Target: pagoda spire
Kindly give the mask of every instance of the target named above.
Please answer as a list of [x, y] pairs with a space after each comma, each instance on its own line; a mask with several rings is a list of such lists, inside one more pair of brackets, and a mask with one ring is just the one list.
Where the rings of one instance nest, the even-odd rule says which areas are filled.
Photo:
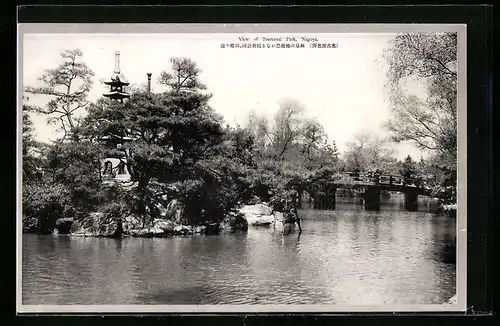
[[120, 53], [119, 51], [115, 51], [115, 66], [114, 73], [117, 75], [121, 74], [120, 73], [120, 60], [119, 55], [120, 57]]
[[102, 94], [103, 96], [123, 103], [123, 98], [129, 98], [130, 94], [126, 93], [123, 88], [124, 86], [128, 86], [129, 83], [121, 81], [119, 77], [120, 73], [121, 73], [120, 68], [120, 52], [116, 50], [115, 55], [115, 63], [114, 72], [116, 76], [111, 78], [111, 81], [105, 82], [104, 83], [110, 86], [110, 92]]

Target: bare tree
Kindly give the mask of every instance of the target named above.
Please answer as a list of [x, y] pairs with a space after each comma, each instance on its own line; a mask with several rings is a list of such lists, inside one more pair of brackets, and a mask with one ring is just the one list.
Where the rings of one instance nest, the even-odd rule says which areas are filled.
[[264, 117], [260, 117], [255, 114], [251, 114], [249, 120], [249, 128], [253, 131], [258, 148], [264, 151], [270, 156], [275, 159], [281, 159], [294, 144], [298, 141], [302, 134], [305, 124], [302, 115], [304, 109], [303, 105], [296, 101], [292, 100], [284, 100], [280, 102], [280, 107], [271, 121]]
[[187, 90], [194, 90], [192, 91], [205, 90], [207, 86], [201, 82], [199, 78], [201, 71], [195, 62], [189, 58], [174, 57], [170, 59], [172, 66], [172, 73], [164, 72], [166, 71], [161, 72], [158, 82], [169, 87], [174, 91]]
[[148, 84], [146, 83], [137, 83], [133, 84], [130, 84], [128, 87], [128, 93], [134, 94], [137, 93], [146, 93], [148, 90]]
[[[389, 65], [388, 76], [389, 80], [387, 85], [390, 93], [390, 101], [393, 117], [386, 126], [392, 133], [392, 139], [397, 142], [404, 141], [413, 141], [419, 148], [432, 151], [445, 158], [452, 165], [456, 164], [457, 84], [457, 33], [404, 33], [396, 36], [391, 43], [391, 47], [386, 50], [384, 56]], [[415, 79], [423, 82], [427, 93], [420, 97], [410, 94], [404, 88], [404, 82], [410, 79]]]
[[268, 119], [262, 116], [260, 116], [255, 112], [250, 112], [246, 128], [253, 136], [256, 150], [257, 154], [263, 157], [267, 151], [268, 144], [272, 142], [272, 138], [270, 138], [270, 123]]
[[75, 112], [80, 109], [84, 108], [89, 102], [87, 100], [88, 93], [91, 88], [93, 83], [92, 78], [95, 74], [84, 62], [78, 61], [83, 55], [82, 50], [76, 49], [74, 50], [67, 50], [61, 53], [62, 63], [54, 69], [47, 69], [39, 79], [45, 85], [40, 87], [27, 86], [25, 90], [27, 93], [50, 96], [53, 98], [48, 103], [45, 108], [38, 108], [37, 112], [49, 115], [49, 122], [59, 122], [65, 134], [66, 135], [75, 129], [78, 123], [75, 118]]
[[275, 137], [274, 146], [278, 158], [282, 156], [293, 143], [302, 133], [304, 125], [302, 115], [304, 108], [302, 104], [293, 100], [285, 100], [281, 102], [280, 107], [274, 118], [274, 133]]
[[385, 140], [375, 136], [366, 132], [362, 132], [355, 135], [353, 140], [347, 143], [347, 149], [344, 153], [344, 161], [348, 170], [353, 170], [358, 169], [362, 171], [372, 170], [373, 171], [379, 170], [386, 173], [390, 173], [394, 172], [394, 168], [397, 161], [394, 155], [394, 150], [387, 144]]

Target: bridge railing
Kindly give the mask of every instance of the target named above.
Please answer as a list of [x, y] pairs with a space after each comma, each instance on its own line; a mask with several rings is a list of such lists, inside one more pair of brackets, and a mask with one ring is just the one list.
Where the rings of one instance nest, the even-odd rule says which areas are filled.
[[333, 178], [339, 180], [343, 180], [347, 182], [358, 183], [369, 183], [389, 185], [399, 186], [416, 187], [420, 187], [427, 188], [425, 184], [414, 179], [405, 179], [404, 177], [385, 174], [370, 173], [362, 172], [340, 172], [333, 176]]

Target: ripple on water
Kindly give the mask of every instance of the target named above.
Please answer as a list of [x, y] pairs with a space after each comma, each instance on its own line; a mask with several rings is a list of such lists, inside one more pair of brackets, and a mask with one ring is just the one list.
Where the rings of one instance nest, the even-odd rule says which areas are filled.
[[326, 304], [442, 303], [455, 294], [456, 268], [443, 254], [455, 233], [453, 221], [433, 219], [431, 215], [393, 211], [371, 214], [361, 211], [309, 211], [301, 211], [303, 233], [284, 236], [270, 228], [250, 229], [248, 234], [206, 237], [153, 239], [130, 238], [118, 240], [23, 235], [23, 303], [31, 304]]

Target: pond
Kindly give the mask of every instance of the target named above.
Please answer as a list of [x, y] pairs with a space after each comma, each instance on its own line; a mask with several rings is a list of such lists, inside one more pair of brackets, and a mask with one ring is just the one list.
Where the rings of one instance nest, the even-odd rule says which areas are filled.
[[22, 235], [22, 304], [51, 305], [82, 304], [275, 304], [432, 304], [443, 303], [456, 293], [456, 267], [453, 243], [456, 235], [456, 221], [452, 218], [436, 216], [428, 212], [428, 204], [420, 202], [420, 212], [405, 212], [401, 207], [401, 200], [392, 198], [384, 201], [380, 212], [367, 212], [352, 199], [338, 200], [336, 211], [304, 209], [300, 211], [303, 232], [284, 235], [271, 227], [249, 228], [248, 232], [215, 236], [194, 236], [151, 239], [130, 237], [121, 239], [88, 238], [65, 236]]

